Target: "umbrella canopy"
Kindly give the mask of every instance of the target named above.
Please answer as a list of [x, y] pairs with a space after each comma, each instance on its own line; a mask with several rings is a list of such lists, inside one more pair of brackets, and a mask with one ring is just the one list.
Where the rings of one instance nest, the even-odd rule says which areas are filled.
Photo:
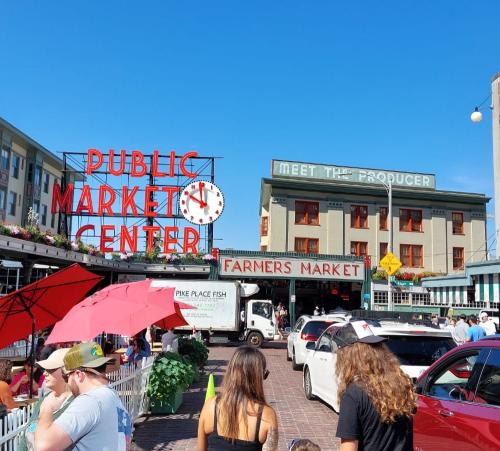
[[89, 297], [72, 308], [64, 318], [56, 324], [51, 334], [47, 339], [47, 343], [75, 341], [88, 341], [104, 332], [108, 333], [132, 336], [150, 325], [163, 320], [166, 324], [183, 325], [187, 324], [179, 308], [192, 308], [186, 304], [179, 306], [174, 300], [175, 288], [150, 288], [151, 280], [147, 279], [143, 281], [113, 285], [109, 286]]
[[64, 317], [67, 312], [76, 304], [81, 301], [90, 290], [101, 281], [102, 277], [87, 271], [76, 263], [45, 278], [39, 280], [5, 296], [0, 298], [0, 349], [39, 330], [52, 325]]

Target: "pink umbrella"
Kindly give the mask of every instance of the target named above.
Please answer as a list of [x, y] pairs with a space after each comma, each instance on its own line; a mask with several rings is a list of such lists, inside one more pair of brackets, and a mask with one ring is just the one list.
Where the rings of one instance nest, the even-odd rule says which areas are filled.
[[175, 288], [150, 288], [151, 280], [142, 281], [108, 286], [73, 307], [62, 320], [57, 323], [47, 340], [47, 343], [78, 341], [88, 341], [103, 333], [108, 333], [132, 336], [148, 326], [161, 320], [170, 321], [177, 326], [187, 324], [179, 308], [193, 308], [187, 304], [177, 305], [174, 299]]

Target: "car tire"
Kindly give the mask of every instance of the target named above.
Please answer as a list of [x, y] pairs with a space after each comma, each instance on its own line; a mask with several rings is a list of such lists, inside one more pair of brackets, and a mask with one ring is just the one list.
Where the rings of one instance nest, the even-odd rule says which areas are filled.
[[311, 380], [309, 368], [305, 368], [304, 373], [304, 391], [306, 399], [311, 400], [313, 400], [315, 397], [312, 392], [312, 382]]
[[296, 371], [300, 370], [301, 369], [303, 365], [299, 364], [296, 363], [295, 354], [295, 350], [293, 347], [292, 354], [292, 369]]
[[260, 348], [262, 345], [263, 341], [263, 337], [261, 333], [253, 331], [252, 333], [251, 331], [247, 337], [247, 344], [255, 348]]
[[292, 359], [289, 354], [288, 345], [287, 347], [286, 355], [287, 357], [287, 361], [291, 361]]

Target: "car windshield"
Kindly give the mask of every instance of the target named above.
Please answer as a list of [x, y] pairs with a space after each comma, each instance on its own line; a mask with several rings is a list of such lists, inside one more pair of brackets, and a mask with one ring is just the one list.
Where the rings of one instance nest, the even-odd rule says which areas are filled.
[[429, 366], [450, 350], [456, 346], [452, 338], [427, 336], [398, 336], [390, 335], [384, 337], [388, 339], [386, 343], [388, 347], [398, 358], [401, 364], [404, 365]]
[[331, 325], [331, 321], [309, 321], [304, 327], [302, 333], [312, 335], [318, 337]]

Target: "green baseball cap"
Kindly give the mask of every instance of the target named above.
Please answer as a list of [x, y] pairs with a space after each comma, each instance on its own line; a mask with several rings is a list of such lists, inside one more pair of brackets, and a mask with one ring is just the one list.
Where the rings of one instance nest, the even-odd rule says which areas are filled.
[[80, 368], [96, 368], [113, 359], [110, 357], [105, 357], [101, 346], [95, 342], [89, 342], [87, 343], [82, 343], [75, 345], [71, 348], [69, 350], [64, 357], [64, 366], [66, 371], [71, 371]]

